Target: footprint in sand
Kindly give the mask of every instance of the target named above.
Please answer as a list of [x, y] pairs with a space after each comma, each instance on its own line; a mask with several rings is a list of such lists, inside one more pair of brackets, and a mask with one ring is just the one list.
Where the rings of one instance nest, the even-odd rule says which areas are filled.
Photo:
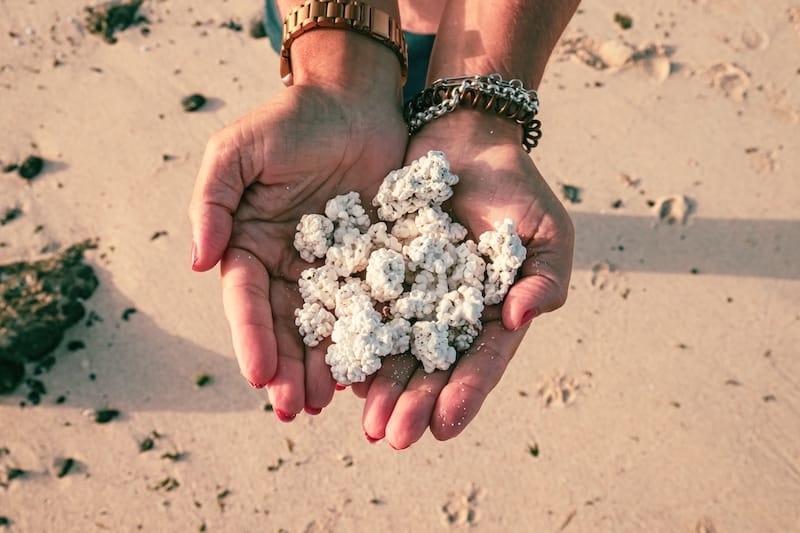
[[731, 63], [719, 63], [712, 66], [706, 70], [705, 75], [706, 80], [709, 85], [722, 91], [724, 95], [739, 102], [743, 101], [747, 95], [747, 91], [750, 85], [750, 75], [743, 68]]
[[769, 37], [765, 32], [753, 27], [749, 27], [744, 29], [741, 35], [741, 42], [747, 49], [754, 50], [765, 50], [769, 45], [770, 41]]
[[618, 277], [617, 267], [613, 264], [607, 261], [602, 261], [592, 265], [590, 282], [592, 287], [599, 290], [602, 290], [611, 285], [614, 278]]
[[800, 107], [794, 104], [792, 96], [787, 88], [782, 88], [771, 82], [767, 82], [763, 88], [763, 92], [772, 111], [775, 116], [789, 124], [797, 124], [800, 120]]
[[800, 7], [792, 7], [788, 8], [786, 12], [789, 23], [790, 23], [796, 32], [800, 33]]
[[695, 525], [691, 532], [692, 533], [717, 533], [717, 529], [711, 519], [707, 517], [701, 517]]
[[767, 152], [755, 147], [753, 148], [749, 148], [745, 151], [749, 154], [751, 167], [757, 174], [765, 174], [774, 172], [777, 168], [777, 153], [775, 150]]
[[554, 374], [541, 380], [537, 386], [537, 393], [541, 400], [543, 408], [548, 408], [554, 405], [565, 406], [572, 404], [580, 391], [591, 387], [591, 380], [592, 374], [589, 372], [585, 372], [577, 377], [571, 376], [561, 373]]
[[474, 526], [478, 524], [479, 516], [479, 511], [478, 507], [480, 499], [484, 496], [484, 491], [473, 484], [466, 491], [454, 492], [449, 493], [446, 501], [441, 508], [443, 523], [447, 526], [453, 527]]
[[576, 34], [560, 40], [555, 56], [558, 60], [571, 60], [601, 71], [619, 71], [627, 69], [637, 69], [655, 82], [660, 83], [666, 80], [673, 70], [673, 66], [669, 58], [673, 51], [671, 47], [655, 43], [645, 43], [639, 46], [615, 39], [609, 40], [599, 44], [586, 35]]

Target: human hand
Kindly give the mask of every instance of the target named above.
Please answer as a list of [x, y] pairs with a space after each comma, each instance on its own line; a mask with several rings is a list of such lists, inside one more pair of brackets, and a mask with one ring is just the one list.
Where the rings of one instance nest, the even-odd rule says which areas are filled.
[[[303, 409], [315, 414], [330, 402], [335, 385], [324, 359], [324, 347], [305, 348], [294, 324], [294, 310], [303, 304], [296, 285], [301, 271], [312, 266], [302, 261], [293, 246], [296, 225], [303, 214], [323, 211], [327, 199], [354, 190], [371, 199], [385, 174], [401, 165], [408, 138], [399, 103], [399, 66], [391, 52], [359, 35], [334, 30], [309, 32], [295, 43], [298, 58], [305, 58], [303, 48], [323, 47], [331, 53], [310, 55], [309, 63], [295, 62], [294, 83], [262, 107], [214, 135], [208, 144], [200, 167], [190, 208], [193, 236], [192, 269], [205, 272], [221, 262], [223, 303], [241, 373], [254, 386], [267, 388], [276, 416], [287, 422]], [[342, 48], [323, 41], [333, 39], [361, 47], [356, 71], [348, 72], [344, 66], [354, 63], [343, 56], [338, 70], [322, 72], [337, 64], [335, 53]], [[312, 64], [319, 56], [326, 61]]]
[[470, 350], [461, 356], [450, 370], [426, 374], [412, 355], [392, 356], [384, 359], [382, 368], [366, 382], [353, 385], [354, 393], [366, 399], [362, 422], [367, 439], [374, 441], [385, 437], [393, 448], [404, 449], [419, 440], [428, 427], [436, 439], [445, 440], [458, 436], [476, 415], [486, 397], [498, 382], [526, 332], [529, 322], [537, 315], [557, 309], [565, 302], [571, 270], [574, 231], [568, 215], [520, 144], [520, 128], [506, 119], [478, 111], [458, 111], [430, 123], [412, 138], [406, 156], [406, 164], [430, 150], [443, 150], [451, 162], [451, 171], [461, 177], [449, 206], [455, 219], [467, 227], [473, 238], [493, 228], [493, 223], [508, 217], [516, 222], [518, 232], [527, 250], [527, 257], [520, 271], [520, 278], [511, 289], [502, 305], [487, 308], [484, 313], [484, 328]]

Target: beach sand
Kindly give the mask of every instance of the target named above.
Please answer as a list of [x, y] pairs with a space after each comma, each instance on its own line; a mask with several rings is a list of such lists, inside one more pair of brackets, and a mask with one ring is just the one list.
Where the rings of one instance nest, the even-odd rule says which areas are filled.
[[[0, 262], [37, 259], [86, 239], [98, 239], [85, 256], [101, 283], [86, 305], [94, 319], [73, 326], [55, 352], [56, 364], [38, 378], [47, 387], [39, 405], [30, 404], [26, 385], [0, 401], [0, 514], [13, 532], [164, 531], [369, 531], [766, 532], [800, 531], [800, 159], [800, 5], [793, 1], [697, 0], [647, 6], [616, 0], [586, 1], [565, 32], [540, 86], [544, 138], [532, 156], [556, 192], [575, 186], [578, 202], [565, 200], [578, 232], [570, 297], [562, 310], [536, 319], [504, 377], [470, 427], [458, 439], [439, 443], [429, 435], [403, 453], [365, 441], [360, 423], [362, 401], [341, 391], [319, 417], [302, 415], [287, 425], [265, 410], [266, 394], [250, 388], [238, 374], [221, 305], [218, 273], [191, 273], [187, 205], [207, 138], [281, 89], [277, 61], [266, 40], [251, 38], [247, 28], [261, 5], [256, 1], [205, 2], [148, 0], [141, 11], [150, 21], [119, 33], [113, 46], [82, 29], [84, 3], [1, 0], [0, 16], [0, 159], [4, 168], [34, 154], [46, 159], [43, 173], [28, 182], [14, 172], [0, 173], [0, 217], [16, 208], [20, 215], [0, 226]], [[180, 99], [199, 92], [210, 100], [199, 112], [185, 113]], [[119, 410], [119, 417], [100, 425], [89, 415], [103, 409]], [[213, 379], [204, 387], [195, 384], [204, 373]], [[66, 343], [79, 340], [85, 347], [69, 351]]]

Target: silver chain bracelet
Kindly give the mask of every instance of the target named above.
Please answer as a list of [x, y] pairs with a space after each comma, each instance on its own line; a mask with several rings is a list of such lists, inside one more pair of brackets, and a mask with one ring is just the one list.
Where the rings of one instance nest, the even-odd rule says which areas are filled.
[[495, 73], [488, 76], [473, 75], [440, 79], [414, 97], [406, 104], [405, 117], [411, 136], [418, 131], [426, 124], [454, 110], [460, 105], [468, 105], [473, 108], [493, 112], [512, 120], [523, 127], [522, 145], [527, 153], [536, 147], [541, 136], [541, 122], [535, 118], [538, 112], [539, 103], [537, 90], [525, 90], [522, 83], [518, 78], [506, 82], [499, 74]]

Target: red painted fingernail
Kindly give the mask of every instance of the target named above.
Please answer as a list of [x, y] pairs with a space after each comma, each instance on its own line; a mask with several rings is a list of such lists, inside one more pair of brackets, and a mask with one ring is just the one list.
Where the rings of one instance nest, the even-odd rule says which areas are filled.
[[344, 390], [348, 387], [346, 385], [342, 385], [338, 383], [336, 383], [335, 388], [335, 390], [340, 391]]
[[395, 450], [396, 451], [400, 451], [404, 450], [408, 448], [408, 446], [400, 448], [395, 446], [390, 442], [389, 444], [391, 448]]
[[367, 433], [365, 432], [364, 434], [366, 439], [370, 444], [374, 444], [381, 440], [382, 439], [377, 439], [372, 437]]
[[197, 249], [196, 245], [194, 241], [192, 241], [191, 250], [191, 265], [194, 270], [194, 268], [198, 260], [197, 253]]
[[247, 380], [250, 386], [256, 389], [262, 389], [266, 387], [267, 385], [268, 384], [263, 384], [252, 382], [254, 381]]
[[321, 413], [322, 409], [322, 408], [311, 407], [311, 406], [306, 405], [304, 408], [305, 412], [311, 415], [317, 415]]
[[283, 422], [289, 422], [293, 421], [296, 417], [296, 414], [291, 414], [291, 415], [279, 409], [274, 409], [274, 411], [277, 417]]
[[538, 308], [534, 308], [526, 311], [523, 315], [522, 320], [519, 327], [522, 327], [527, 324], [531, 321], [537, 316], [538, 316], [539, 312]]

